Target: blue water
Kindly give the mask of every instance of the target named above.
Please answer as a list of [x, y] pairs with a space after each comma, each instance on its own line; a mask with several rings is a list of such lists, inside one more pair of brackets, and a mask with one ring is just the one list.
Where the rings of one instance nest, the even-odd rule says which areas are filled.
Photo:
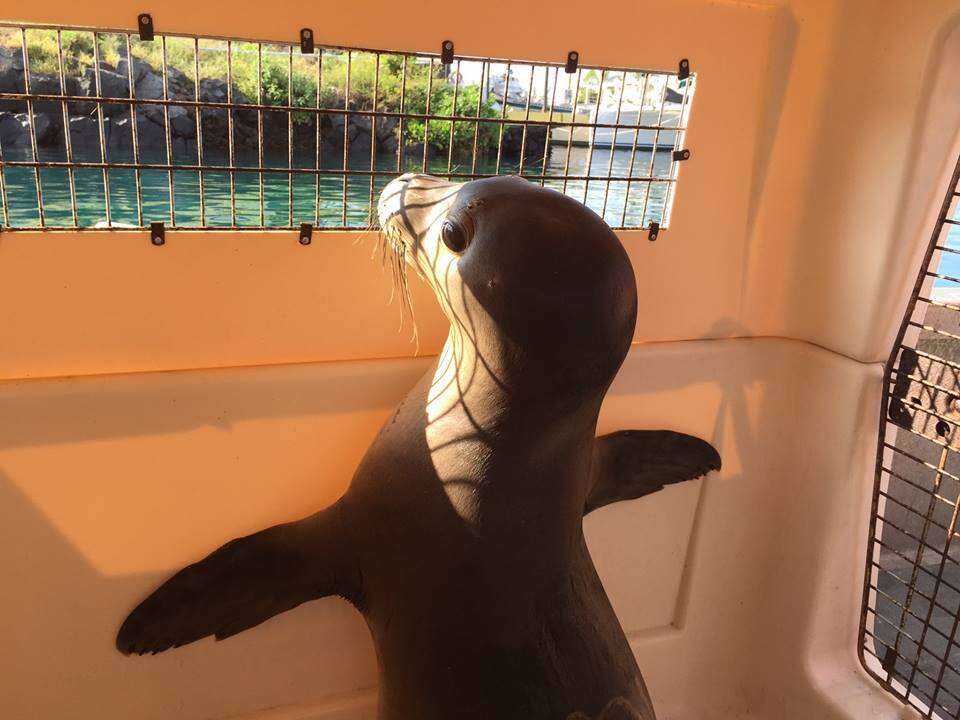
[[[945, 235], [938, 244], [958, 251], [957, 253], [949, 252], [941, 252], [938, 266], [934, 272], [956, 278], [960, 278], [960, 226], [954, 225], [946, 225], [944, 229]], [[954, 290], [960, 290], [960, 283], [936, 277], [933, 287]], [[960, 202], [953, 213], [953, 219], [960, 221]]]
[[[328, 227], [367, 227], [379, 191], [396, 175], [396, 155], [377, 156], [374, 170], [384, 172], [374, 176], [372, 205], [370, 176], [320, 177], [319, 192], [313, 175], [293, 175], [291, 182], [287, 173], [263, 173], [264, 226], [286, 227], [308, 222]], [[143, 170], [140, 177], [144, 223], [159, 221], [178, 226], [232, 226], [229, 173], [213, 170], [203, 172], [205, 218], [201, 219], [199, 180], [197, 171], [173, 170], [174, 222], [170, 218], [169, 174], [162, 170]], [[613, 226], [643, 227], [651, 220], [662, 221], [667, 198], [668, 183], [652, 183], [647, 201], [647, 184], [625, 182], [576, 181], [548, 180], [544, 184], [584, 202]], [[648, 175], [651, 164], [651, 151], [638, 149], [631, 174], [629, 149], [615, 149], [611, 163], [610, 149], [595, 149], [591, 157], [587, 148], [572, 148], [568, 175], [607, 175], [636, 177]], [[9, 214], [5, 224], [15, 227], [39, 227], [35, 174], [32, 168], [6, 167], [3, 171]], [[45, 224], [50, 227], [72, 227], [69, 174], [65, 168], [42, 168], [40, 174]], [[107, 220], [103, 173], [98, 169], [75, 169], [74, 179], [79, 225], [87, 228]], [[111, 223], [138, 225], [135, 171], [112, 168], [108, 173]], [[234, 183], [237, 225], [260, 226], [259, 173], [237, 172]], [[671, 170], [671, 153], [658, 151], [652, 162], [654, 177], [667, 178]], [[546, 174], [563, 174], [567, 148], [554, 147], [548, 162]], [[447, 170], [446, 157], [428, 161], [428, 171], [442, 176]], [[495, 158], [478, 160], [476, 172], [493, 174], [497, 171]], [[413, 152], [403, 170], [421, 170], [422, 155]], [[524, 175], [540, 175], [542, 160], [525, 163]], [[519, 162], [501, 161], [500, 174], [517, 174]], [[286, 155], [265, 158], [265, 165], [286, 167]], [[351, 169], [370, 170], [370, 158], [351, 160]], [[471, 172], [470, 166], [454, 164], [453, 171]], [[341, 168], [342, 159], [332, 164], [324, 163], [325, 168]], [[346, 216], [343, 209], [344, 181], [347, 195]], [[292, 184], [293, 214], [288, 203]], [[180, 164], [196, 163], [193, 157]]]

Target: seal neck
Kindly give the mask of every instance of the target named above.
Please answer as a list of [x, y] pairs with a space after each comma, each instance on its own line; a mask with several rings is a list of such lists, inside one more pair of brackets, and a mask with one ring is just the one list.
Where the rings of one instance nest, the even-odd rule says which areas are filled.
[[438, 361], [427, 396], [427, 418], [430, 425], [454, 417], [482, 433], [495, 433], [509, 424], [536, 422], [543, 427], [559, 428], [563, 427], [580, 428], [591, 432], [609, 381], [596, 388], [583, 382], [566, 385], [557, 383], [558, 374], [545, 367], [542, 359], [525, 357], [509, 348], [490, 341], [481, 344], [467, 337], [452, 324]]
[[[553, 503], [582, 509], [586, 488], [587, 467], [580, 467], [576, 459], [590, 457], [583, 449], [593, 441], [603, 389], [570, 398], [549, 398], [547, 402], [531, 402], [515, 384], [523, 381], [522, 375], [506, 374], [484, 355], [483, 351], [451, 329], [427, 390], [425, 436], [433, 468], [456, 512], [471, 525], [477, 526], [484, 503], [488, 523], [490, 503], [498, 504], [505, 492], [504, 508], [529, 500], [538, 504]], [[498, 488], [488, 481], [491, 472], [498, 478]], [[496, 515], [507, 517], [516, 515], [505, 511]], [[562, 511], [552, 517], [567, 517]]]

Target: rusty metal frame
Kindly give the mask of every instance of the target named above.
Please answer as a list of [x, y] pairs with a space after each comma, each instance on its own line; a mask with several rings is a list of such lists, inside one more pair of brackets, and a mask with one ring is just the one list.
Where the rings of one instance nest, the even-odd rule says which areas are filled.
[[[960, 336], [939, 326], [942, 316], [960, 317], [960, 306], [930, 298], [933, 278], [960, 284], [960, 279], [937, 272], [942, 253], [960, 253], [945, 244], [946, 231], [960, 222], [950, 217], [960, 196], [960, 162], [958, 158], [918, 275], [884, 373], [884, 386], [858, 642], [860, 660], [865, 670], [892, 694], [927, 718], [960, 718], [960, 583], [947, 577], [960, 570], [960, 559], [950, 553], [960, 548], [953, 540], [960, 534], [960, 481], [954, 464], [960, 457], [960, 427], [957, 416], [943, 410], [943, 405], [960, 408], [960, 386], [931, 377], [937, 368], [957, 377], [960, 365], [947, 356], [954, 347], [960, 353]], [[923, 339], [940, 338], [951, 346], [937, 346], [940, 352], [928, 352], [918, 347]], [[905, 463], [922, 477], [907, 477], [893, 466]], [[949, 631], [932, 621], [936, 612], [952, 626]], [[916, 549], [905, 552], [894, 544], [913, 543]], [[893, 521], [896, 513], [906, 513], [905, 520]], [[927, 507], [918, 507], [909, 500], [916, 498]], [[938, 308], [930, 320], [929, 308]]]
[[[316, 44], [313, 54], [300, 54], [300, 38], [288, 43], [207, 36], [156, 33], [154, 41], [162, 45], [162, 98], [135, 97], [133, 61], [127, 63], [128, 96], [104, 97], [101, 87], [100, 36], [108, 34], [125, 37], [126, 57], [132, 61], [131, 40], [139, 41], [138, 30], [0, 23], [0, 30], [19, 32], [24, 68], [24, 93], [0, 93], [0, 101], [21, 101], [27, 107], [31, 159], [6, 159], [0, 148], [0, 227], [5, 230], [89, 230], [130, 229], [115, 223], [111, 209], [110, 170], [132, 171], [136, 188], [136, 226], [143, 229], [161, 220], [168, 229], [298, 230], [301, 223], [294, 213], [294, 187], [296, 176], [314, 177], [313, 224], [326, 230], [367, 229], [375, 224], [376, 179], [388, 179], [410, 168], [403, 126], [411, 121], [423, 122], [424, 141], [418, 170], [460, 181], [500, 175], [506, 126], [521, 126], [519, 172], [530, 181], [557, 188], [587, 203], [590, 184], [602, 185], [602, 201], [596, 208], [615, 229], [647, 228], [652, 222], [667, 227], [678, 174], [678, 161], [671, 159], [668, 172], [658, 174], [653, 167], [659, 152], [672, 153], [681, 147], [687, 126], [694, 76], [681, 81], [677, 72], [579, 65], [574, 79], [564, 73], [564, 64], [456, 56], [452, 113], [431, 112], [432, 89], [445, 76], [440, 54], [380, 50]], [[67, 95], [62, 31], [91, 33], [94, 51], [95, 95]], [[28, 34], [32, 31], [55, 31], [57, 43], [59, 94], [31, 92]], [[73, 103], [93, 104], [99, 130], [99, 161], [77, 161], [70, 139], [68, 106]], [[201, 99], [201, 41], [225, 41], [227, 61], [227, 102]], [[63, 113], [65, 160], [40, 159], [33, 109], [37, 103], [57, 104]], [[104, 105], [126, 106], [132, 133], [133, 162], [113, 161], [109, 156], [104, 130]], [[258, 79], [256, 101], [235, 102], [232, 95], [234, 46], [238, 43], [256, 43]], [[170, 97], [167, 39], [186, 40], [193, 44], [193, 97]], [[98, 171], [102, 175], [104, 219], [93, 228], [78, 220], [78, 188], [74, 178], [77, 171]], [[360, 52], [377, 58], [373, 108], [350, 108], [351, 59]], [[65, 224], [52, 223], [46, 211], [42, 170], [65, 169], [68, 177], [71, 221]], [[7, 200], [12, 187], [8, 173], [14, 167], [32, 171], [37, 215], [28, 222], [13, 222]], [[145, 162], [138, 133], [138, 111], [153, 107], [163, 115], [165, 162]], [[286, 104], [266, 104], [263, 91], [263, 48], [280, 48], [286, 56]], [[339, 53], [346, 58], [346, 86], [343, 107], [321, 107], [324, 53]], [[227, 113], [228, 163], [207, 164], [204, 155], [204, 111]], [[174, 158], [171, 110], [182, 107], [192, 113], [196, 127], [196, 162], [179, 162]], [[264, 164], [264, 113], [286, 114], [287, 155], [285, 163]], [[403, 58], [399, 110], [390, 111], [378, 105], [382, 56]], [[256, 113], [257, 163], [247, 166], [238, 162], [235, 150], [235, 119], [237, 112]], [[294, 114], [314, 115], [317, 129], [313, 167], [294, 164]], [[312, 58], [316, 65], [316, 103], [310, 107], [294, 103], [293, 67], [295, 48], [298, 57]], [[205, 189], [205, 173], [227, 174], [229, 181], [229, 222], [211, 222]], [[372, 134], [369, 169], [351, 167], [348, 118], [368, 117]], [[256, 173], [259, 211], [257, 223], [237, 223], [237, 179], [241, 173]], [[323, 167], [320, 120], [343, 117], [343, 149], [340, 167]], [[286, 218], [271, 225], [265, 216], [264, 174], [287, 177]], [[475, 114], [458, 115], [458, 96], [462, 96], [460, 68], [463, 62], [480, 63], [480, 82]], [[142, 173], [150, 171], [166, 174], [166, 213], [151, 218], [145, 210]], [[177, 216], [177, 197], [182, 191], [173, 180], [178, 173], [191, 173], [198, 190], [199, 220], [193, 223]], [[397, 164], [389, 169], [376, 167], [376, 127], [385, 120], [396, 123]], [[407, 81], [413, 63], [430, 64], [425, 113], [409, 112]], [[449, 142], [444, 170], [428, 168], [430, 123], [449, 123]], [[342, 177], [342, 198], [329, 223], [322, 218], [320, 184], [321, 177]], [[496, 127], [495, 169], [491, 172], [478, 171], [478, 137], [482, 124]], [[526, 106], [517, 108], [518, 116], [507, 116], [512, 68], [529, 68]], [[644, 83], [635, 124], [620, 122], [628, 73]], [[455, 124], [473, 123], [473, 153], [461, 168], [453, 162]], [[597, 122], [606, 79], [619, 77], [622, 85], [613, 123]], [[570, 173], [570, 156], [577, 128], [589, 138], [586, 172]], [[613, 156], [624, 133], [633, 135], [629, 168], [625, 174], [614, 174]], [[667, 85], [672, 77], [683, 91], [674, 124], [664, 125]], [[493, 118], [480, 114], [485, 87], [503, 77], [502, 97], [486, 96], [501, 105]], [[579, 102], [582, 76], [592, 71], [600, 74], [596, 103]], [[572, 107], [563, 109], [570, 118], [558, 117], [557, 88], [563, 78], [574, 83]], [[609, 158], [597, 169], [593, 162], [598, 130], [610, 131]], [[663, 86], [651, 106], [657, 122], [643, 125], [643, 109], [652, 77]], [[530, 118], [534, 79], [538, 73], [543, 83], [542, 112], [547, 119]], [[528, 132], [537, 127], [545, 134], [543, 157], [529, 157]], [[562, 173], [547, 166], [555, 131], [566, 130], [567, 140], [553, 144], [563, 161]], [[612, 183], [624, 188], [623, 207], [607, 213]], [[369, 189], [362, 203], [350, 200], [346, 187], [352, 181]], [[631, 222], [626, 211], [638, 189], [639, 219]], [[362, 222], [348, 215], [350, 205], [364, 206], [366, 213]], [[635, 165], [638, 149], [650, 152], [649, 161]], [[655, 187], [662, 188], [662, 197], [647, 211]], [[652, 134], [652, 143], [637, 145], [642, 132]], [[592, 110], [592, 121], [580, 119], [580, 113]], [[662, 134], [672, 135], [672, 140], [664, 143]], [[495, 67], [506, 68], [500, 76]]]

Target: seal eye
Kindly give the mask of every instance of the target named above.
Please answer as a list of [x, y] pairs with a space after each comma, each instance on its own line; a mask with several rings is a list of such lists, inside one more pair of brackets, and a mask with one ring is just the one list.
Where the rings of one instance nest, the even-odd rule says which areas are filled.
[[448, 219], [443, 222], [441, 229], [441, 239], [448, 249], [457, 254], [463, 253], [469, 245], [470, 238], [462, 225], [454, 220]]

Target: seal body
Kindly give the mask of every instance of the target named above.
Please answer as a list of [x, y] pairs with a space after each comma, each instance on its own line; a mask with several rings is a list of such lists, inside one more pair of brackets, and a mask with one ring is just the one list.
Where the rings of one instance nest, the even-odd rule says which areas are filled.
[[599, 405], [630, 346], [637, 312], [633, 269], [619, 241], [599, 217], [572, 199], [513, 177], [456, 184], [421, 175], [405, 175], [384, 189], [378, 209], [389, 252], [399, 270], [413, 269], [429, 284], [452, 326], [441, 355], [381, 429], [339, 502], [315, 515], [236, 540], [176, 574], [136, 608], [120, 629], [117, 648], [126, 653], [156, 652], [207, 636], [228, 637], [308, 600], [332, 594], [344, 596], [364, 614], [373, 638], [380, 670], [380, 717], [384, 720], [482, 719], [655, 718], [653, 707], [636, 662], [594, 568], [581, 531], [583, 514], [610, 502], [639, 497], [720, 467], [717, 451], [699, 439], [667, 431], [628, 431], [595, 437]]
[[[489, 469], [498, 481], [527, 486], [531, 503], [527, 511], [510, 510], [511, 500], [485, 478], [477, 485], [465, 480], [454, 497], [475, 513], [469, 522], [455, 509], [447, 492], [435, 483], [426, 445], [410, 453], [409, 437], [425, 437], [422, 409], [432, 380], [429, 376], [410, 395], [368, 453], [345, 500], [371, 511], [364, 521], [382, 529], [376, 542], [366, 546], [364, 610], [375, 642], [381, 670], [381, 718], [564, 718], [575, 710], [599, 711], [612, 697], [624, 697], [653, 717], [637, 667], [587, 552], [579, 523], [557, 524], [556, 513], [569, 502], [563, 497], [550, 498], [550, 485], [558, 480], [573, 483], [587, 475], [593, 435], [586, 433], [548, 466], [521, 447], [496, 448]], [[383, 494], [384, 478], [397, 493]], [[469, 505], [460, 498], [467, 491], [471, 496]], [[535, 435], [523, 444], [536, 444]]]

